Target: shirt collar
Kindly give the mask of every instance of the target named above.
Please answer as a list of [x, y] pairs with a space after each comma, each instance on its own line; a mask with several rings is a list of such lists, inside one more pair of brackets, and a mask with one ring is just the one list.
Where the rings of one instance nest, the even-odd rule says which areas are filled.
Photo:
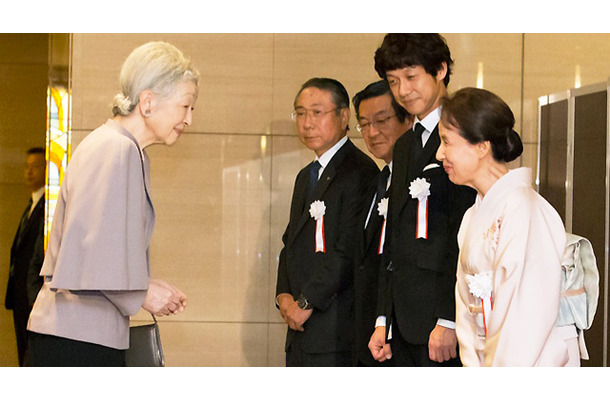
[[33, 206], [35, 206], [43, 195], [44, 195], [45, 191], [45, 187], [43, 186], [34, 192], [32, 192], [32, 202]]
[[419, 123], [423, 125], [427, 132], [431, 132], [435, 129], [439, 122], [441, 116], [442, 106], [439, 106], [434, 110], [427, 115], [423, 120], [419, 120], [419, 118], [415, 117], [415, 123]]
[[320, 157], [316, 156], [315, 159], [316, 160], [320, 163], [322, 168], [326, 168], [326, 167], [337, 152], [347, 141], [347, 135], [341, 139], [332, 147], [321, 156]]

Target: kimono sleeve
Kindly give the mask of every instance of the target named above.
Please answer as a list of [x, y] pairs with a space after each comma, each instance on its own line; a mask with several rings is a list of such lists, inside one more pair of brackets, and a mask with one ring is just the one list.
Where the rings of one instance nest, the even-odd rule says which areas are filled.
[[[472, 315], [469, 311], [470, 299], [468, 284], [465, 279], [466, 275], [461, 257], [458, 257], [456, 278], [457, 282], [455, 289], [456, 307], [456, 332], [458, 340], [461, 361], [463, 365], [469, 367], [476, 366], [480, 366], [480, 361], [476, 351], [479, 338], [475, 327], [476, 323]], [[470, 224], [472, 216], [472, 208], [465, 213], [458, 235], [458, 241], [460, 249], [464, 248], [464, 240]]]

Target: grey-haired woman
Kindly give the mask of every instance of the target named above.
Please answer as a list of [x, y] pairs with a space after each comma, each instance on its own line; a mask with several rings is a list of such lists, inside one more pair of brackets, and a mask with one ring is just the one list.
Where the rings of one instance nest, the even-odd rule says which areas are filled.
[[113, 111], [114, 117], [88, 135], [80, 144], [74, 153], [61, 186], [47, 252], [41, 273], [46, 279], [30, 315], [29, 364], [33, 366], [124, 366], [126, 350], [129, 346], [129, 317], [142, 309], [159, 316], [177, 314], [186, 308], [186, 297], [182, 291], [161, 280], [150, 279], [149, 246], [154, 224], [154, 211], [149, 192], [149, 163], [145, 149], [152, 144], [172, 145], [192, 122], [192, 111], [198, 95], [198, 73], [178, 49], [166, 42], [149, 42], [135, 49], [125, 61], [120, 74], [121, 90], [114, 100]]

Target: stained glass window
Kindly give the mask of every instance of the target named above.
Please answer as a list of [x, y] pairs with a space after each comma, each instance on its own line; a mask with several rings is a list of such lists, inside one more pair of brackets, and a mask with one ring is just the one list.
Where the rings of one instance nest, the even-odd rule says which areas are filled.
[[71, 96], [68, 90], [61, 86], [54, 87], [50, 86], [48, 90], [48, 111], [46, 139], [46, 152], [47, 166], [46, 189], [45, 193], [46, 197], [45, 228], [45, 250], [47, 245], [55, 208], [57, 201], [60, 187], [71, 153]]

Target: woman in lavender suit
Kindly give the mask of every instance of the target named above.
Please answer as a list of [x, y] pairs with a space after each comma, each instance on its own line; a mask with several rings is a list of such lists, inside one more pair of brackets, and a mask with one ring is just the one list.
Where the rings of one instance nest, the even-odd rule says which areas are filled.
[[149, 42], [135, 49], [125, 61], [120, 74], [121, 92], [115, 96], [113, 107], [114, 117], [88, 135], [80, 144], [74, 153], [61, 186], [47, 252], [41, 272], [46, 279], [31, 312], [28, 328], [30, 332], [30, 366], [124, 366], [126, 350], [129, 346], [129, 316], [137, 313], [140, 308], [158, 316], [176, 314], [186, 308], [186, 295], [165, 281], [149, 279], [150, 271], [148, 249], [154, 226], [154, 210], [149, 194], [149, 163], [145, 149], [152, 144], [172, 145], [192, 122], [192, 111], [198, 95], [198, 72], [177, 48], [165, 42]]

